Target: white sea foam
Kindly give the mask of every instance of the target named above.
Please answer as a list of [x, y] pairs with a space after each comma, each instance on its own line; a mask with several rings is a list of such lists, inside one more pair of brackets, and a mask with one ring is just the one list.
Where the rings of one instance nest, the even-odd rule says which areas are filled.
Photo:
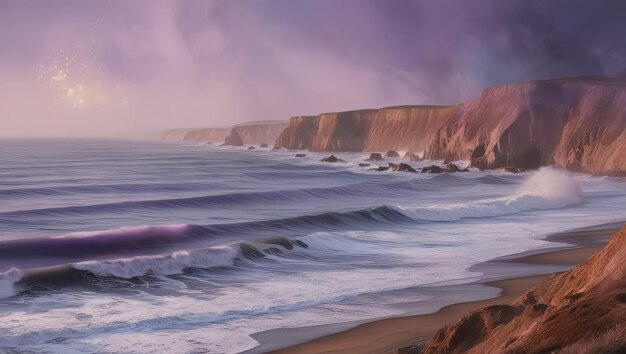
[[0, 299], [12, 296], [18, 292], [15, 288], [15, 284], [21, 280], [23, 276], [23, 272], [16, 268], [12, 268], [7, 271], [3, 273], [0, 273]]
[[142, 256], [112, 260], [98, 261], [90, 261], [80, 262], [72, 264], [73, 268], [80, 270], [88, 271], [98, 276], [113, 276], [127, 279], [148, 274], [163, 275], [168, 275], [181, 274], [185, 268], [201, 268], [206, 269], [215, 267], [232, 265], [234, 259], [238, 254], [238, 248], [234, 246], [217, 246], [215, 247], [201, 249], [178, 251], [166, 255]]
[[583, 199], [581, 190], [568, 172], [552, 168], [543, 168], [530, 176], [528, 180], [524, 182], [516, 192], [508, 196], [481, 200], [473, 202], [426, 206], [395, 206], [395, 208], [404, 214], [415, 219], [431, 221], [454, 221], [464, 218], [472, 218], [493, 217], [535, 210], [552, 209], [565, 207], [569, 205], [581, 203]]

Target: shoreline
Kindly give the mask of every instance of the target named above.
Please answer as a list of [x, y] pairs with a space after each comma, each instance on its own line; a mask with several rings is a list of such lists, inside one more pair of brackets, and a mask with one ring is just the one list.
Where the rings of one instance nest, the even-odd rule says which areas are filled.
[[[460, 299], [433, 308], [429, 311], [416, 314], [409, 311], [405, 314], [361, 321], [306, 327], [275, 329], [256, 333], [251, 336], [260, 344], [245, 353], [270, 352], [278, 354], [297, 353], [404, 353], [410, 348], [426, 341], [444, 325], [453, 323], [472, 310], [491, 305], [508, 303], [554, 273], [565, 271], [584, 261], [604, 246], [612, 235], [623, 226], [623, 222], [612, 222], [548, 235], [545, 240], [567, 244], [567, 245], [528, 251], [501, 257], [475, 265], [472, 269], [486, 274], [474, 283], [436, 287], [451, 292], [467, 290], [472, 293], [470, 286], [497, 289], [499, 295], [485, 296], [484, 290], [481, 298], [464, 301]], [[292, 343], [297, 340], [298, 344], [285, 344], [285, 337], [289, 337]], [[500, 274], [496, 274], [494, 268], [498, 269]]]

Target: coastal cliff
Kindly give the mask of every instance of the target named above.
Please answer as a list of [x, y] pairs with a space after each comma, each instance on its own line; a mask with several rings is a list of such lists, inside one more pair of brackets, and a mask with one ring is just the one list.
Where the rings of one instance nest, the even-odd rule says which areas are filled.
[[258, 145], [264, 143], [272, 143], [287, 126], [287, 122], [283, 121], [255, 121], [236, 125], [231, 128], [194, 128], [172, 129], [162, 132], [160, 136], [160, 140], [177, 141], [212, 142], [219, 143], [224, 142], [227, 137], [232, 136], [239, 136], [243, 144], [249, 144]]
[[162, 132], [160, 136], [161, 140], [174, 141], [186, 141], [209, 142], [221, 142], [230, 132], [230, 128], [184, 128], [182, 129], [172, 129]]
[[626, 80], [573, 79], [549, 80], [490, 88], [485, 90], [478, 99], [461, 104], [450, 118], [429, 140], [425, 156], [430, 159], [459, 160], [471, 160], [472, 166], [487, 169], [509, 166], [532, 169], [545, 165], [555, 164], [569, 169], [599, 174], [624, 174], [626, 170], [626, 94]]
[[283, 121], [257, 121], [253, 122], [245, 123], [233, 126], [230, 133], [235, 133], [240, 136], [244, 144], [261, 145], [259, 144], [265, 143], [272, 144], [287, 126], [287, 122]]
[[626, 257], [626, 226], [615, 235], [601, 251], [570, 271], [556, 275], [544, 281], [517, 299], [510, 305], [493, 305], [470, 313], [454, 324], [443, 328], [429, 341], [421, 354], [458, 353], [615, 353], [626, 352], [626, 266], [623, 261]]
[[423, 151], [428, 137], [441, 127], [455, 111], [455, 106], [400, 106], [374, 109], [321, 114], [317, 116], [306, 116], [292, 117], [287, 127], [276, 140], [275, 147], [279, 148], [302, 149], [308, 149], [312, 151], [329, 151], [396, 150]]
[[476, 99], [454, 106], [404, 106], [370, 110], [361, 110], [290, 118], [289, 126], [280, 134], [274, 145], [279, 148], [306, 149], [314, 151], [375, 151], [394, 150], [423, 151], [427, 159], [441, 159], [447, 162], [457, 160], [470, 160], [472, 166], [484, 169], [502, 168], [506, 166], [527, 169], [553, 164], [573, 170], [599, 174], [626, 175], [626, 84], [626, 80], [589, 78], [571, 78], [539, 81], [488, 88]]

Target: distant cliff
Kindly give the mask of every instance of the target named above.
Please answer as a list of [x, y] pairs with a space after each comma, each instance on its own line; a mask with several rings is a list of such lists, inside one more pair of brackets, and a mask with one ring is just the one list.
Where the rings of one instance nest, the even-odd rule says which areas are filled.
[[626, 265], [623, 261], [626, 257], [626, 228], [622, 228], [611, 240], [605, 248], [582, 264], [567, 272], [552, 276], [533, 288], [510, 305], [495, 305], [471, 312], [457, 322], [441, 329], [427, 344], [422, 354], [492, 353], [626, 353]]
[[162, 132], [161, 136], [161, 140], [176, 141], [187, 141], [210, 142], [222, 142], [224, 139], [230, 132], [230, 128], [185, 128], [181, 129], [172, 129]]
[[287, 128], [287, 122], [283, 121], [257, 121], [236, 125], [231, 128], [188, 128], [167, 130], [161, 133], [160, 140], [177, 141], [192, 141], [221, 143], [225, 141], [226, 137], [235, 133], [240, 137], [244, 144], [251, 144], [258, 145], [262, 143], [272, 144], [277, 138], [283, 129]]
[[263, 143], [272, 144], [287, 126], [287, 122], [283, 121], [259, 121], [255, 122], [252, 122], [236, 125], [232, 127], [232, 132], [236, 132], [241, 138], [244, 144], [258, 145]]
[[289, 124], [276, 140], [275, 148], [307, 149], [314, 151], [339, 151], [386, 150], [390, 149], [399, 150], [423, 151], [428, 138], [445, 123], [455, 110], [455, 106], [400, 106], [378, 109], [350, 111], [335, 113], [326, 113], [315, 116], [303, 116], [291, 118]]
[[424, 151], [427, 158], [447, 160], [471, 160], [472, 166], [487, 169], [508, 166], [533, 169], [543, 165], [554, 164], [576, 170], [599, 174], [626, 175], [626, 80], [617, 80], [590, 78], [574, 78], [540, 81], [489, 88], [483, 91], [479, 98], [454, 106], [405, 106], [324, 114], [291, 118], [289, 125], [276, 140], [275, 147], [322, 151], [401, 150]]

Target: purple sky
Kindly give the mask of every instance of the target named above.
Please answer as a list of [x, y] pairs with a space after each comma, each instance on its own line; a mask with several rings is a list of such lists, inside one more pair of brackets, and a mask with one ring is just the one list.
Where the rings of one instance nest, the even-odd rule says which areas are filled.
[[626, 1], [498, 1], [319, 0], [135, 1], [52, 1], [0, 0], [0, 136], [29, 136], [99, 134], [180, 127], [227, 126], [244, 121], [287, 118], [294, 115], [402, 104], [456, 103], [476, 96], [487, 86], [536, 79], [567, 76], [623, 76], [626, 72], [626, 39]]

